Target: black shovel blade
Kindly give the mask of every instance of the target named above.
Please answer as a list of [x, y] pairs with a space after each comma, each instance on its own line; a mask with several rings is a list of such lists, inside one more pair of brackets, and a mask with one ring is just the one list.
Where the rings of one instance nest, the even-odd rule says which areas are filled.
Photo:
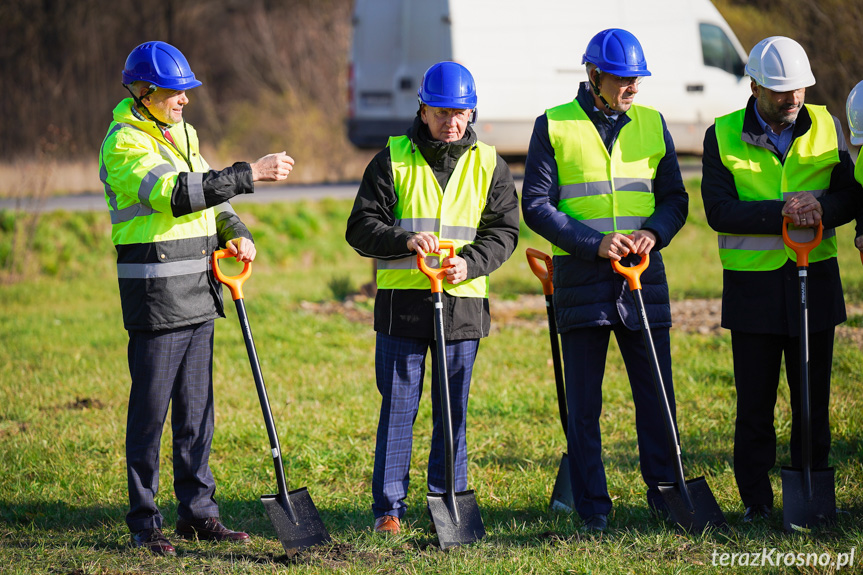
[[808, 532], [811, 528], [821, 524], [836, 521], [835, 483], [834, 468], [829, 468], [810, 471], [813, 497], [809, 500], [804, 484], [804, 474], [801, 468], [782, 467], [781, 473], [783, 500], [783, 524], [786, 531], [791, 532]]
[[280, 500], [279, 495], [261, 495], [261, 500], [277, 534], [288, 556], [293, 557], [301, 550], [318, 544], [330, 542], [330, 537], [306, 488], [299, 489], [288, 492], [288, 497], [298, 520], [296, 524], [291, 521]]
[[574, 511], [574, 501], [572, 492], [568, 457], [565, 452], [562, 456], [550, 501], [549, 511], [563, 512], [568, 513]]
[[428, 507], [434, 524], [441, 549], [468, 544], [479, 540], [485, 536], [485, 530], [473, 490], [455, 493], [455, 501], [459, 515], [459, 524], [454, 522], [447, 503], [448, 496], [444, 493], [428, 493], [427, 498]]
[[659, 484], [658, 488], [668, 508], [671, 520], [677, 524], [683, 529], [690, 532], [701, 532], [708, 527], [722, 528], [726, 526], [726, 520], [704, 477], [686, 480], [686, 485], [695, 511], [690, 511], [681, 492], [681, 486], [675, 482]]

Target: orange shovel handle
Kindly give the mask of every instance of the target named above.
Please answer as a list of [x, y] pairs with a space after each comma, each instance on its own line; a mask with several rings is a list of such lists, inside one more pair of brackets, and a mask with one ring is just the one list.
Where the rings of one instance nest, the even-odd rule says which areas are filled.
[[629, 267], [621, 265], [620, 261], [612, 260], [611, 263], [615, 272], [625, 277], [631, 291], [639, 290], [642, 289], [640, 279], [642, 272], [649, 266], [649, 253], [642, 254], [641, 262], [633, 266]]
[[[418, 268], [431, 280], [431, 289], [432, 293], [439, 293], [443, 291], [443, 287], [442, 283], [450, 266], [438, 268], [432, 268], [427, 265], [423, 256], [417, 253], [417, 262]], [[455, 247], [452, 241], [443, 240], [439, 242], [439, 251], [448, 250], [450, 259], [455, 256]]]
[[[553, 294], [553, 268], [552, 257], [539, 250], [532, 248], [527, 248], [526, 251], [527, 260], [532, 271], [541, 282], [543, 287], [543, 292], [545, 296]], [[539, 260], [544, 260], [545, 264], [545, 269], [540, 265]]]
[[225, 258], [236, 257], [236, 254], [232, 254], [228, 249], [221, 249], [214, 252], [212, 258], [212, 266], [214, 274], [219, 281], [224, 284], [230, 289], [234, 301], [244, 298], [242, 288], [243, 283], [250, 277], [252, 269], [251, 262], [246, 262], [242, 271], [238, 276], [228, 276], [223, 274], [220, 269], [217, 260]]
[[809, 253], [820, 244], [823, 233], [823, 225], [820, 221], [818, 227], [815, 231], [815, 237], [808, 242], [802, 243], [796, 242], [790, 238], [788, 231], [788, 226], [793, 223], [792, 219], [786, 216], [783, 219], [782, 233], [785, 244], [794, 251], [797, 257], [797, 267], [808, 267], [808, 261]]

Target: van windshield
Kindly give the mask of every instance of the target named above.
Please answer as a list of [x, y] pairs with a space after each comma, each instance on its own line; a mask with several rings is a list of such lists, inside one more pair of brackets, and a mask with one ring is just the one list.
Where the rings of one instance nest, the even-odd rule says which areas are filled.
[[719, 68], [738, 77], [744, 76], [745, 65], [731, 41], [721, 28], [712, 24], [700, 23], [700, 32], [704, 64], [710, 66]]

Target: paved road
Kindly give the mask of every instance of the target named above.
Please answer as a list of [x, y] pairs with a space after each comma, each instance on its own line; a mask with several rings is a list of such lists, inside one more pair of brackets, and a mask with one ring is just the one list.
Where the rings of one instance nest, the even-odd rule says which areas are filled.
[[[354, 198], [358, 187], [358, 182], [351, 183], [296, 185], [281, 185], [267, 184], [259, 186], [254, 194], [236, 196], [230, 201], [239, 206], [243, 203], [268, 203], [280, 201], [314, 200], [326, 197], [333, 198]], [[64, 210], [69, 211], [100, 211], [106, 209], [104, 195], [100, 193], [87, 193], [46, 198], [42, 200], [32, 199], [0, 199], [0, 209], [26, 210], [31, 212]]]
[[[347, 182], [349, 183], [327, 184], [283, 185], [269, 184], [259, 185], [255, 194], [235, 196], [230, 202], [237, 205], [244, 203], [264, 203], [305, 200], [312, 200], [324, 198], [347, 199], [355, 197], [359, 182]], [[40, 200], [31, 198], [19, 199], [0, 199], [0, 209], [22, 210], [32, 212], [64, 210], [69, 211], [98, 211], [105, 210], [106, 206], [103, 193], [91, 193], [51, 197]], [[684, 179], [700, 176], [700, 163], [682, 161], [681, 165]], [[522, 176], [515, 173], [516, 186], [520, 191], [522, 183]]]

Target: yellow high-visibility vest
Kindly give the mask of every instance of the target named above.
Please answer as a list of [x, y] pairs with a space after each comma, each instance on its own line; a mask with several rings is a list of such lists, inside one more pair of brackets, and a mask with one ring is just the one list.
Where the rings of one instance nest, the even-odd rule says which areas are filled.
[[[826, 193], [829, 187], [833, 168], [839, 161], [837, 136], [833, 119], [824, 106], [806, 106], [812, 121], [811, 128], [803, 135], [793, 140], [786, 154], [784, 163], [770, 150], [744, 142], [741, 138], [746, 108], [716, 119], [715, 129], [721, 161], [733, 176], [739, 199], [743, 201], [774, 200], [782, 203], [798, 192], [807, 191], [818, 197]], [[740, 271], [768, 271], [780, 268], [790, 259], [796, 262], [796, 254], [784, 244], [782, 234], [735, 234], [719, 233], [718, 240], [720, 258], [724, 269]], [[812, 263], [837, 256], [835, 229], [824, 229], [821, 244], [810, 252], [809, 259]], [[790, 230], [790, 235], [795, 241], [804, 242], [812, 238], [811, 230]]]
[[[610, 154], [593, 123], [577, 101], [573, 101], [547, 110], [550, 142], [554, 149], [558, 175], [559, 195], [558, 209], [603, 234], [614, 232], [629, 233], [640, 228], [655, 210], [654, 181], [658, 164], [666, 152], [661, 117], [657, 110], [633, 104], [627, 113], [630, 120], [620, 131]], [[568, 255], [563, 249], [553, 245], [553, 254]]]
[[[394, 208], [395, 224], [409, 231], [433, 233], [441, 239], [453, 241], [457, 254], [462, 247], [474, 241], [496, 165], [497, 155], [494, 147], [478, 142], [459, 158], [444, 191], [440, 186], [431, 168], [407, 136], [390, 137], [388, 144], [392, 166], [394, 185], [398, 199]], [[430, 281], [417, 267], [415, 256], [392, 260], [377, 260], [377, 283], [379, 289], [430, 289]], [[454, 285], [444, 282], [444, 290], [451, 295], [463, 297], [489, 297], [489, 276], [481, 276]], [[440, 258], [449, 256], [446, 252], [440, 255], [428, 255], [427, 263], [431, 267], [439, 267]]]

